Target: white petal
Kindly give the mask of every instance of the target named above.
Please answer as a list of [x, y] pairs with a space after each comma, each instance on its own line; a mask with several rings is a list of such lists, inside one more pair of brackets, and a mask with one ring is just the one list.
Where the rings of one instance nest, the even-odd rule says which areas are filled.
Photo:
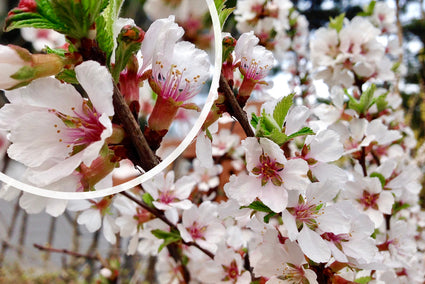
[[74, 112], [73, 107], [78, 113], [81, 109], [83, 101], [81, 96], [71, 84], [62, 84], [60, 81], [50, 77], [37, 79], [25, 87], [6, 92], [6, 96], [10, 102], [14, 104], [35, 106], [38, 107], [43, 107], [49, 109], [54, 109], [63, 113], [74, 116]]
[[89, 209], [87, 210], [82, 212], [79, 216], [77, 220], [78, 224], [83, 225], [85, 225], [88, 231], [92, 233], [100, 229], [101, 225], [101, 216], [98, 210], [96, 209]]
[[[69, 156], [70, 149], [67, 146], [67, 144], [61, 141], [65, 139], [63, 133], [65, 129], [62, 121], [52, 113], [47, 112], [30, 112], [19, 118], [19, 121], [11, 131], [10, 140], [14, 143], [8, 148], [8, 153], [11, 158], [20, 162], [29, 167], [37, 167], [49, 160], [53, 159], [62, 160]], [[62, 131], [62, 133], [56, 133], [58, 131]]]
[[378, 201], [377, 199], [377, 204], [380, 211], [386, 214], [391, 214], [393, 205], [394, 203], [394, 197], [392, 193], [388, 191], [382, 191], [379, 196]]
[[103, 219], [103, 234], [108, 242], [112, 244], [115, 244], [116, 240], [116, 236], [115, 233], [118, 232], [118, 228], [115, 223], [114, 219], [110, 216], [109, 215], [105, 215]]
[[92, 103], [97, 112], [106, 114], [109, 116], [114, 116], [114, 110], [112, 102], [113, 89], [113, 85], [112, 78], [106, 67], [102, 66], [98, 63], [94, 61], [86, 61], [79, 65], [75, 68], [76, 76], [79, 82], [86, 92]]
[[290, 190], [305, 190], [305, 189], [309, 183], [309, 181], [307, 177], [307, 173], [309, 168], [307, 162], [301, 159], [293, 159], [287, 161], [284, 168], [281, 172], [281, 176], [283, 179], [283, 186]]
[[262, 153], [262, 149], [260, 145], [255, 137], [249, 137], [247, 138], [241, 142], [242, 147], [245, 149], [246, 157], [245, 156], [246, 162], [246, 167], [249, 172], [255, 167], [259, 164], [259, 158]]
[[213, 167], [212, 150], [211, 140], [202, 132], [200, 132], [197, 137], [196, 142], [196, 156], [199, 160], [200, 161], [202, 166], [208, 168]]
[[259, 199], [267, 206], [272, 210], [277, 213], [279, 213], [283, 211], [286, 207], [288, 202], [288, 193], [285, 188], [281, 187], [277, 187], [272, 184], [269, 182], [264, 186], [260, 189], [258, 189], [260, 194]]
[[298, 236], [298, 242], [302, 250], [306, 256], [315, 262], [320, 263], [329, 261], [331, 256], [331, 252], [325, 241], [315, 232], [310, 229], [304, 223], [304, 225]]
[[282, 220], [284, 225], [287, 230], [289, 239], [292, 241], [296, 240], [297, 237], [299, 233], [297, 228], [296, 221], [295, 217], [286, 210], [285, 209], [282, 213]]
[[288, 135], [292, 134], [297, 131], [304, 125], [306, 120], [309, 116], [310, 115], [310, 111], [307, 107], [303, 106], [296, 106], [292, 108], [291, 108], [286, 117], [285, 120], [286, 123], [285, 134]]

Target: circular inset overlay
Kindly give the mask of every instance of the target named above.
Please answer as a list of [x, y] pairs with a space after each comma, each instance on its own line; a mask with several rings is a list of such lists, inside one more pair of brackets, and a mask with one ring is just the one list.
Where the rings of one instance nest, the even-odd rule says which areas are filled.
[[34, 186], [17, 180], [0, 171], [0, 181], [1, 181], [14, 188], [36, 195], [49, 198], [73, 200], [83, 199], [87, 199], [103, 197], [121, 192], [132, 188], [148, 180], [165, 169], [169, 165], [191, 144], [193, 140], [198, 133], [204, 122], [217, 96], [217, 92], [221, 70], [222, 58], [222, 53], [221, 30], [218, 14], [213, 0], [206, 0], [213, 25], [214, 39], [214, 69], [212, 81], [205, 104], [198, 118], [189, 132], [177, 147], [156, 166], [147, 172], [124, 183], [112, 187], [86, 192], [67, 192], [50, 190]]

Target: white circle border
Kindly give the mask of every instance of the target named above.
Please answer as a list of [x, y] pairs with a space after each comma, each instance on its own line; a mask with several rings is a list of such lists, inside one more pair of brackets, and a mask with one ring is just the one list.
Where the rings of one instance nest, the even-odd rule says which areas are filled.
[[222, 62], [222, 40], [220, 23], [216, 8], [213, 0], [206, 0], [213, 25], [215, 51], [214, 68], [213, 77], [209, 93], [205, 104], [200, 115], [192, 128], [187, 135], [175, 150], [170, 154], [159, 164], [147, 172], [129, 181], [112, 187], [90, 192], [67, 192], [50, 190], [34, 186], [24, 183], [6, 175], [0, 171], [0, 180], [11, 187], [36, 195], [49, 198], [71, 200], [76, 200], [98, 198], [118, 193], [132, 188], [148, 180], [165, 169], [170, 164], [188, 147], [198, 133], [202, 126], [214, 102], [218, 95], [217, 90], [218, 88]]

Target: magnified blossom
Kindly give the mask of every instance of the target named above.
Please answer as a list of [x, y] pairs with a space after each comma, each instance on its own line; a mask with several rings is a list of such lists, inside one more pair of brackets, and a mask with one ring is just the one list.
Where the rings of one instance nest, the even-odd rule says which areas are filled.
[[88, 166], [96, 159], [107, 138], [112, 134], [112, 124], [109, 117], [114, 115], [114, 109], [112, 103], [112, 79], [106, 68], [95, 62], [89, 61], [75, 67], [77, 78], [90, 99], [84, 99], [75, 89], [72, 85], [64, 84], [53, 78], [44, 78], [33, 81], [30, 85], [5, 93], [10, 102], [0, 110], [0, 127], [10, 132], [9, 140], [13, 143], [8, 150], [9, 156], [29, 167], [28, 179], [35, 184], [42, 186], [52, 183], [70, 174], [82, 163]]

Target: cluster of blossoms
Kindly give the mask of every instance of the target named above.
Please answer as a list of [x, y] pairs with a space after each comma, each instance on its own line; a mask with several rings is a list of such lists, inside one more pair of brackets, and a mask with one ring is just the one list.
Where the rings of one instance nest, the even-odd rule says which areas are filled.
[[[191, 157], [183, 169], [164, 172], [125, 193], [92, 200], [64, 202], [24, 194], [19, 202], [28, 213], [46, 212], [56, 217], [66, 210], [80, 211], [77, 221], [91, 232], [101, 229], [107, 241], [115, 244], [118, 235], [128, 241], [127, 255], [156, 256], [156, 278], [159, 283], [349, 283], [423, 283], [425, 262], [423, 225], [425, 216], [419, 204], [421, 172], [412, 157], [416, 141], [410, 128], [404, 124], [400, 98], [392, 86], [380, 82], [394, 78], [393, 64], [387, 54], [392, 41], [380, 42], [375, 37], [395, 31], [393, 19], [379, 14], [386, 6], [377, 5], [370, 15], [348, 19], [337, 17], [328, 27], [317, 30], [309, 48], [314, 71], [330, 88], [329, 101], [308, 106], [294, 104], [294, 93], [262, 104], [260, 111], [247, 114], [252, 94], [267, 83], [265, 79], [279, 57], [277, 45], [288, 44], [288, 29], [300, 20], [289, 1], [239, 0], [235, 12], [241, 34], [237, 40], [229, 34], [223, 34], [224, 55], [218, 97], [196, 141], [196, 157]], [[189, 100], [198, 93], [209, 76], [208, 55], [189, 42], [180, 41], [185, 31], [170, 17], [156, 20], [144, 34], [127, 20], [115, 20], [126, 24], [115, 37], [115, 62], [108, 64], [83, 51], [88, 41], [67, 37], [77, 50], [65, 60], [52, 54], [58, 65], [57, 69], [43, 67], [44, 62], [14, 46], [0, 46], [0, 60], [15, 67], [3, 85], [9, 102], [0, 111], [0, 128], [6, 131], [11, 144], [7, 151], [9, 157], [27, 166], [25, 177], [30, 183], [53, 190], [92, 190], [110, 185], [122, 175], [131, 176], [136, 171], [125, 164], [139, 165], [128, 129], [115, 102], [120, 95], [132, 118], [145, 110], [139, 102], [140, 84], [146, 79], [157, 98], [142, 130], [152, 151], [157, 149], [180, 108], [197, 108]], [[57, 75], [63, 67], [75, 72], [74, 83], [78, 82], [88, 96], [82, 97], [71, 84], [46, 76]], [[230, 131], [228, 113], [239, 121], [245, 134], [238, 135]], [[163, 1], [165, 5], [178, 7], [191, 1]], [[160, 13], [153, 4], [161, 1], [146, 1], [148, 11]], [[132, 44], [138, 46], [128, 57], [122, 48]], [[0, 196], [12, 199], [11, 189], [3, 188]], [[21, 75], [30, 69], [35, 74], [23, 81]], [[298, 50], [296, 40], [292, 39], [292, 50]]]

